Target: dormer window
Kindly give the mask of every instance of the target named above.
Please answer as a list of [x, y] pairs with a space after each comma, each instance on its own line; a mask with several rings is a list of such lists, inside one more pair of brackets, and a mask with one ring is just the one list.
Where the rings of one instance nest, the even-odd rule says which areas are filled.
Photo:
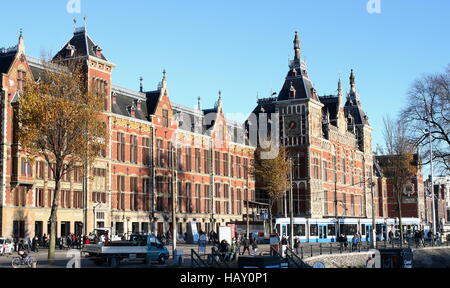
[[291, 99], [295, 98], [296, 94], [296, 91], [292, 84], [292, 83], [291, 81], [291, 85], [289, 93], [289, 98]]
[[134, 105], [132, 106], [130, 106], [129, 109], [130, 116], [134, 118], [135, 116], [135, 111], [136, 109]]
[[74, 57], [76, 49], [73, 45], [69, 44], [66, 48], [66, 57]]
[[99, 46], [94, 46], [93, 48], [94, 52], [97, 57], [101, 57], [102, 53], [102, 48]]
[[112, 100], [113, 104], [116, 104], [117, 100], [117, 98], [116, 93], [113, 93], [112, 96]]

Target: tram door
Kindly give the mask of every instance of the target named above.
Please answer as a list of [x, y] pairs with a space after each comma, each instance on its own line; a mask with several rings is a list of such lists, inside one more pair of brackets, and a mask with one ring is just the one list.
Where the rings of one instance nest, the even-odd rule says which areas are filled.
[[319, 225], [319, 242], [326, 242], [327, 238], [328, 238], [327, 231], [327, 225]]
[[370, 242], [373, 235], [372, 234], [372, 224], [366, 224], [366, 241], [369, 242]]

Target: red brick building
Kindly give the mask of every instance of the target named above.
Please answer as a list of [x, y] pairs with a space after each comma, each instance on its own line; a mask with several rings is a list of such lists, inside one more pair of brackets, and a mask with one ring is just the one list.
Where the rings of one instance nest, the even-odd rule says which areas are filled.
[[[362, 107], [359, 93], [356, 88], [355, 74], [352, 69], [349, 81], [350, 89], [345, 100], [341, 79], [338, 82], [336, 95], [319, 96], [308, 73], [307, 65], [301, 58], [301, 48], [299, 36], [296, 32], [294, 43], [295, 58], [289, 63], [289, 70], [280, 91], [276, 97], [259, 100], [254, 112], [257, 117], [267, 114], [268, 118], [272, 117], [272, 130], [278, 130], [277, 141], [288, 149], [289, 156], [293, 164], [293, 203], [295, 217], [318, 218], [366, 218], [372, 215], [372, 201], [368, 184], [373, 174], [372, 131], [368, 118]], [[288, 216], [289, 199], [280, 199], [272, 211], [276, 217]], [[264, 201], [268, 198], [263, 187], [258, 187], [258, 200]], [[259, 118], [248, 120], [258, 124]]]
[[[255, 149], [246, 140], [243, 125], [224, 119], [221, 94], [212, 109], [190, 108], [171, 102], [166, 73], [155, 91], [136, 91], [113, 85], [112, 76], [115, 65], [106, 58], [101, 47], [93, 42], [84, 28], [77, 28], [72, 37], [55, 56], [54, 62], [73, 59], [82, 60], [86, 66], [90, 88], [99, 93], [105, 94], [105, 111], [103, 115], [108, 130], [107, 149], [96, 161], [86, 177], [86, 185], [83, 184], [84, 175], [78, 170], [66, 176], [62, 184], [61, 198], [58, 214], [57, 234], [92, 232], [94, 228], [111, 227], [113, 234], [154, 231], [160, 233], [168, 231], [172, 224], [170, 216], [172, 209], [176, 208], [178, 233], [185, 233], [194, 222], [199, 229], [208, 231], [227, 224], [243, 220], [249, 203], [255, 199], [255, 184], [250, 174], [250, 167]], [[42, 157], [32, 164], [20, 151], [15, 135], [14, 106], [26, 81], [37, 81], [44, 66], [40, 61], [26, 55], [23, 37], [20, 35], [18, 46], [0, 50], [1, 125], [0, 176], [0, 236], [10, 237], [14, 236], [23, 237], [48, 234], [47, 224], [54, 187], [50, 170]], [[176, 207], [171, 204], [175, 195]]]

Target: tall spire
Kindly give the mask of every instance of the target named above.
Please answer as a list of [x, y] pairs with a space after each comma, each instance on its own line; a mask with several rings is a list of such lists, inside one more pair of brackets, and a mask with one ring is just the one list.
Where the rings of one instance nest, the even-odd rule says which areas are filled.
[[339, 74], [338, 87], [338, 107], [341, 107], [343, 98], [343, 94], [342, 83], [340, 75]]
[[21, 54], [25, 53], [25, 48], [23, 36], [23, 31], [21, 27], [20, 32], [18, 43], [18, 46], [17, 46], [19, 54]]
[[144, 80], [142, 76], [139, 78], [140, 84], [140, 92], [143, 92], [143, 80]]
[[197, 109], [200, 110], [201, 110], [201, 97], [199, 96], [198, 95], [197, 102], [198, 100], [197, 105]]
[[296, 32], [295, 30], [294, 47], [295, 52], [295, 56], [294, 60], [300, 60], [300, 40], [298, 34], [297, 30]]
[[355, 76], [354, 71], [355, 70], [351, 69], [350, 82], [350, 84], [352, 92], [356, 91], [355, 90], [356, 85], [355, 82]]

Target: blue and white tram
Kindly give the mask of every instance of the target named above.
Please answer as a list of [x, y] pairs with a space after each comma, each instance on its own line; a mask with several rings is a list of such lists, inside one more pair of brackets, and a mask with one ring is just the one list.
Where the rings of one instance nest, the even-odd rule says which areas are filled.
[[[294, 237], [299, 239], [303, 243], [326, 243], [335, 242], [339, 234], [347, 237], [349, 242], [357, 232], [361, 233], [363, 242], [370, 242], [371, 234], [373, 224], [372, 219], [368, 218], [361, 219], [353, 218], [342, 218], [336, 219], [332, 218], [324, 219], [294, 218]], [[384, 241], [388, 240], [389, 231], [393, 231], [398, 238], [399, 231], [399, 223], [398, 219], [392, 219], [375, 219], [375, 233], [377, 241]], [[275, 221], [275, 231], [281, 236], [290, 236], [290, 218], [277, 218]], [[420, 219], [414, 218], [402, 218], [402, 224], [405, 235], [410, 235], [420, 227]]]

